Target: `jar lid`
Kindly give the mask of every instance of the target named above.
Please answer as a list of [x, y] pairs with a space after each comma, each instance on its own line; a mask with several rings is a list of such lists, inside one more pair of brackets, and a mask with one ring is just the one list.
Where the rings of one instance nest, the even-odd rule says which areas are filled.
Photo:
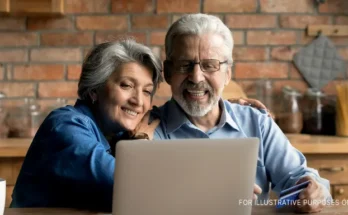
[[0, 99], [7, 97], [6, 96], [6, 94], [2, 92], [0, 92]]
[[286, 95], [297, 96], [302, 96], [302, 94], [297, 90], [287, 85], [282, 88], [282, 92]]
[[315, 88], [309, 88], [306, 93], [308, 96], [315, 97], [322, 97], [326, 96], [324, 93], [319, 90]]

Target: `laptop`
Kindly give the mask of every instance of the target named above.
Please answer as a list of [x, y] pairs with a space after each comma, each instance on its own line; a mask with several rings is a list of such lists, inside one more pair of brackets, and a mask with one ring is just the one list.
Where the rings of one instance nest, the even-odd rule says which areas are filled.
[[116, 148], [116, 163], [113, 198], [113, 215], [213, 215], [225, 215], [229, 214], [250, 215], [252, 206], [240, 203], [244, 200], [251, 200], [253, 196], [253, 186], [255, 181], [259, 142], [258, 138], [246, 138], [242, 139], [192, 139], [170, 140], [127, 140], [118, 142]]

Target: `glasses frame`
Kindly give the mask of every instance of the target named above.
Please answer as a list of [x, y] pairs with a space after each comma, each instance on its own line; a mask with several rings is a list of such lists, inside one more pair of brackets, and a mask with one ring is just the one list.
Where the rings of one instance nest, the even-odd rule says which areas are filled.
[[[204, 59], [198, 62], [193, 61], [195, 60], [165, 60], [164, 63], [169, 64], [175, 68], [176, 66], [176, 68], [175, 72], [182, 74], [187, 74], [192, 72], [194, 68], [195, 65], [199, 64], [201, 71], [205, 73], [213, 73], [220, 70], [222, 64], [225, 64], [229, 62], [227, 60], [223, 61], [222, 62], [216, 59]], [[203, 70], [202, 62], [204, 62], [208, 60], [212, 60], [217, 61], [219, 66], [216, 70], [207, 72], [204, 68]], [[184, 61], [189, 63], [189, 66], [187, 70], [186, 68], [186, 71], [182, 71], [185, 69], [183, 69], [175, 64], [177, 64], [177, 62]]]

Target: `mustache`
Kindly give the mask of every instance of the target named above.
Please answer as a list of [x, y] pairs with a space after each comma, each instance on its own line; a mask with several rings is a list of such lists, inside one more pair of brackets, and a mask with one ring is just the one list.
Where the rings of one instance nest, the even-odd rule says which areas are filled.
[[196, 90], [200, 90], [204, 89], [209, 91], [210, 92], [214, 91], [213, 90], [211, 86], [206, 82], [200, 82], [196, 84], [190, 81], [185, 80], [182, 84], [181, 87], [184, 91], [185, 89]]

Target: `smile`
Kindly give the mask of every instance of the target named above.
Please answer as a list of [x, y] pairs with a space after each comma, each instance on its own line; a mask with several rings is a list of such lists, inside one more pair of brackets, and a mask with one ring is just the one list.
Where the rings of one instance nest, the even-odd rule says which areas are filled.
[[138, 113], [132, 110], [125, 108], [121, 108], [123, 111], [132, 116], [137, 116], [138, 114]]

